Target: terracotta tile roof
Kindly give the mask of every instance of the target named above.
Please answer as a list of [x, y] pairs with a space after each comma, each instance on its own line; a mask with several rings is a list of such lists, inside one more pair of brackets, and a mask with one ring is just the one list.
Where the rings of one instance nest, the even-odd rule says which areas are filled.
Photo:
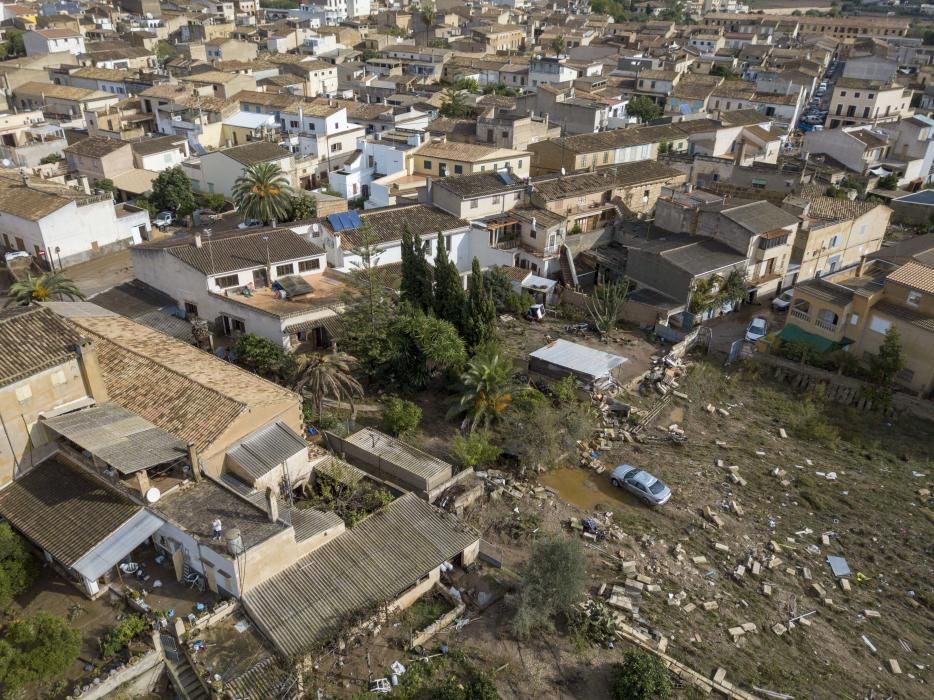
[[434, 187], [442, 187], [460, 197], [474, 197], [493, 194], [501, 192], [520, 191], [524, 189], [526, 185], [525, 180], [518, 178], [513, 179], [512, 184], [507, 185], [500, 175], [494, 172], [483, 172], [483, 173], [442, 178], [434, 182]]
[[37, 82], [28, 82], [18, 86], [14, 90], [14, 94], [18, 96], [22, 95], [37, 96], [65, 100], [78, 101], [108, 97], [116, 98], [116, 96], [102, 91], [77, 87]]
[[266, 141], [255, 141], [225, 149], [218, 152], [246, 166], [269, 161], [282, 159], [291, 156], [290, 152], [278, 144]]
[[32, 30], [46, 38], [52, 39], [63, 38], [76, 38], [81, 36], [81, 33], [77, 30], [65, 28], [50, 28], [46, 29], [38, 29]]
[[236, 230], [216, 233], [211, 238], [204, 238], [201, 248], [195, 245], [193, 236], [178, 236], [137, 245], [134, 250], [160, 253], [164, 251], [206, 275], [216, 275], [263, 266], [267, 264], [267, 250], [270, 264], [324, 255], [324, 251], [318, 246], [307, 241], [290, 229], [278, 229], [256, 231]]
[[95, 136], [91, 136], [66, 147], [63, 152], [81, 156], [95, 158], [100, 158], [130, 145], [129, 143], [121, 140]]
[[278, 109], [284, 109], [293, 105], [299, 99], [291, 95], [279, 93], [270, 93], [244, 90], [237, 93], [231, 98], [235, 102], [251, 104], [257, 104]]
[[74, 201], [89, 198], [85, 194], [54, 183], [35, 180], [31, 180], [25, 185], [17, 172], [8, 170], [0, 170], [0, 213], [6, 213], [32, 221], [37, 221], [67, 206]]
[[811, 203], [808, 212], [808, 217], [831, 221], [837, 221], [857, 218], [882, 205], [861, 200], [838, 199], [821, 195], [809, 198]]
[[75, 347], [80, 340], [80, 333], [46, 308], [32, 306], [7, 309], [0, 312], [0, 387], [18, 381], [39, 372], [65, 363], [75, 357]]
[[509, 149], [487, 146], [479, 144], [455, 142], [433, 142], [425, 143], [417, 152], [418, 157], [437, 158], [470, 162], [476, 162], [500, 159], [507, 159], [531, 154], [525, 151], [517, 151]]
[[610, 167], [591, 172], [561, 177], [549, 176], [533, 181], [533, 188], [547, 200], [554, 200], [617, 188], [635, 186], [643, 183], [670, 179], [683, 175], [681, 171], [659, 162], [647, 160]]
[[934, 294], [934, 267], [917, 262], [912, 261], [903, 265], [898, 269], [887, 276], [886, 280], [919, 290], [930, 294]]
[[380, 244], [401, 240], [405, 227], [418, 236], [424, 236], [469, 227], [468, 222], [431, 206], [418, 204], [414, 205], [373, 210], [360, 213], [360, 218], [366, 226], [355, 229], [348, 229], [341, 231], [341, 247], [346, 250], [350, 250], [363, 244], [365, 232], [369, 234], [373, 243]]

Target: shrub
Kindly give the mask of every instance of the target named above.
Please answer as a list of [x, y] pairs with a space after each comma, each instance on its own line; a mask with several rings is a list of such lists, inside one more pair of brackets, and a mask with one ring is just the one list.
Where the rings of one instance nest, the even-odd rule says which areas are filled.
[[118, 623], [101, 641], [101, 657], [105, 659], [112, 658], [134, 639], [150, 628], [150, 624], [143, 617], [136, 615], [130, 615]]
[[580, 542], [563, 536], [537, 541], [532, 549], [530, 557], [523, 570], [512, 623], [514, 633], [520, 639], [528, 639], [534, 632], [553, 630], [555, 619], [569, 615], [582, 596], [587, 577], [585, 557]]
[[385, 426], [389, 432], [396, 436], [401, 436], [417, 429], [422, 417], [422, 410], [413, 402], [396, 397], [390, 397], [386, 402], [383, 417]]
[[475, 468], [487, 466], [495, 461], [501, 452], [500, 448], [490, 442], [490, 435], [483, 431], [473, 431], [465, 437], [459, 434], [455, 436], [452, 452], [455, 462], [462, 467], [471, 467]]
[[47, 164], [53, 164], [61, 162], [63, 160], [63, 156], [59, 153], [55, 152], [47, 155], [40, 159], [39, 163], [42, 165]]
[[671, 696], [672, 684], [668, 670], [657, 656], [638, 649], [633, 649], [626, 652], [622, 663], [613, 665], [612, 695], [615, 700], [663, 700]]

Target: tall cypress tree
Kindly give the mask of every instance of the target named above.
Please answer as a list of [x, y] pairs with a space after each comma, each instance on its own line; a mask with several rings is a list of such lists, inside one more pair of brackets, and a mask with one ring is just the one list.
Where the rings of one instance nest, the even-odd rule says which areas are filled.
[[400, 285], [401, 300], [410, 304], [415, 308], [426, 312], [431, 310], [433, 298], [432, 291], [432, 273], [425, 255], [425, 250], [419, 238], [404, 226], [401, 248], [402, 266], [402, 275]]
[[434, 310], [437, 317], [453, 324], [459, 331], [463, 333], [463, 325], [465, 298], [462, 280], [455, 264], [449, 259], [443, 235], [439, 231], [438, 238], [438, 250], [435, 258], [434, 279]]
[[470, 278], [468, 282], [468, 288], [463, 326], [463, 334], [465, 341], [469, 347], [475, 347], [493, 336], [496, 311], [491, 292], [485, 283], [478, 259], [474, 257], [472, 263], [472, 269]]

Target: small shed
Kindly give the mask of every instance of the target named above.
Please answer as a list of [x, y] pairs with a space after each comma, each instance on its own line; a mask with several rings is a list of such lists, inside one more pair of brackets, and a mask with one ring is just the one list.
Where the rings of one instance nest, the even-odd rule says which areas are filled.
[[548, 304], [552, 302], [558, 282], [557, 281], [531, 274], [529, 274], [521, 283], [521, 291], [531, 294], [537, 303], [544, 303]]
[[378, 477], [387, 477], [390, 481], [426, 494], [451, 479], [453, 472], [452, 466], [448, 463], [419, 450], [414, 447], [374, 429], [364, 428], [344, 439], [338, 449], [344, 452], [350, 458]]
[[601, 378], [613, 376], [613, 371], [628, 360], [624, 357], [562, 339], [558, 339], [541, 348], [530, 353], [529, 370], [551, 377], [559, 379], [571, 374], [584, 381], [591, 383]]

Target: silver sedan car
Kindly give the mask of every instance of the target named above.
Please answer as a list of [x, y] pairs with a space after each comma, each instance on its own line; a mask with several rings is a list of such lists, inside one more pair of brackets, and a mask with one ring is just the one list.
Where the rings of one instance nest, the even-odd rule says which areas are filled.
[[672, 493], [669, 487], [659, 479], [645, 470], [626, 464], [615, 467], [610, 476], [611, 483], [615, 487], [625, 489], [641, 500], [651, 506], [660, 506], [666, 504], [671, 497]]

